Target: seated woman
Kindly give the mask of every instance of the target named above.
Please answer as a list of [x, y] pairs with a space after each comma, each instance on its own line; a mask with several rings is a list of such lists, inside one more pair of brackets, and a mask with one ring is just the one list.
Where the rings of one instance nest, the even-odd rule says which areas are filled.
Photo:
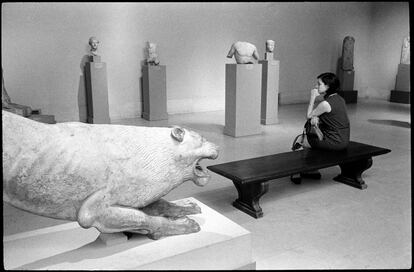
[[[348, 146], [350, 137], [350, 125], [345, 103], [344, 99], [338, 94], [340, 83], [336, 75], [332, 73], [323, 73], [317, 77], [318, 82], [316, 87], [312, 90], [307, 112], [307, 118], [310, 119], [311, 124], [318, 124], [323, 134], [323, 138], [321, 141], [316, 137], [308, 137], [305, 133], [296, 139], [292, 147], [292, 151], [302, 147], [329, 150], [340, 150], [344, 149]], [[320, 177], [320, 172], [316, 173], [302, 173], [301, 176]], [[323, 100], [315, 106], [315, 100], [321, 95], [323, 95]]]

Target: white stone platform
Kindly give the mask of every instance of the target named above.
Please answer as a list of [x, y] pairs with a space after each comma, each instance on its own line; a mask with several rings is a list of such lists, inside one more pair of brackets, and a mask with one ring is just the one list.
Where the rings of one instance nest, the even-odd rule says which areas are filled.
[[[194, 198], [188, 198], [191, 202], [196, 202], [202, 210], [201, 214], [189, 216], [198, 222], [201, 228], [200, 232], [191, 234], [166, 237], [156, 240], [152, 240], [142, 235], [134, 235], [125, 243], [108, 246], [98, 239], [99, 233], [95, 228], [84, 229], [74, 222], [3, 237], [4, 265], [5, 269], [14, 269], [69, 270], [119, 270], [146, 269], [150, 270], [165, 269], [171, 270], [198, 269], [255, 269], [255, 263], [252, 259], [251, 244], [251, 233]], [[176, 203], [183, 201], [177, 199]]]

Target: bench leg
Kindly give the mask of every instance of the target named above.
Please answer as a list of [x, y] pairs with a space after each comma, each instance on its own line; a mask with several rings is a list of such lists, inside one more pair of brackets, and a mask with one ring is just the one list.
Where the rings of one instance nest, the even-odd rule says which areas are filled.
[[234, 184], [238, 192], [238, 198], [233, 202], [233, 206], [255, 218], [263, 217], [263, 213], [261, 208], [259, 205], [259, 200], [261, 196], [265, 194], [268, 190], [268, 182], [255, 183], [245, 184], [241, 184], [237, 182], [233, 181]]
[[364, 180], [362, 179], [361, 174], [372, 166], [372, 158], [362, 160], [348, 163], [341, 164], [339, 165], [341, 169], [341, 174], [335, 177], [334, 180], [340, 182], [344, 183], [351, 186], [361, 189], [366, 189], [367, 187]]

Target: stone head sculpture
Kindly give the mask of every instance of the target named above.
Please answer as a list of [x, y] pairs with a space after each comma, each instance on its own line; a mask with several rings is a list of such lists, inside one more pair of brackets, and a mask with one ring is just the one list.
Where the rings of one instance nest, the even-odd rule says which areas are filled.
[[90, 51], [92, 55], [97, 56], [97, 53], [99, 41], [96, 37], [93, 36], [89, 38]]
[[401, 55], [401, 58], [400, 63], [403, 64], [410, 64], [410, 37], [408, 36], [404, 38]]
[[239, 41], [234, 43], [233, 43], [229, 52], [228, 53], [227, 57], [231, 59], [234, 55], [237, 64], [252, 64], [256, 62], [254, 61], [259, 59], [259, 55], [256, 46], [250, 43], [246, 42]]
[[354, 70], [353, 64], [354, 50], [354, 46], [355, 40], [354, 38], [350, 36], [346, 36], [343, 41], [342, 56], [342, 69], [346, 71], [350, 71]]
[[267, 40], [266, 43], [266, 52], [273, 53], [275, 46], [275, 42], [272, 40]]
[[266, 49], [265, 56], [265, 60], [273, 60], [273, 53], [275, 46], [275, 42], [272, 40], [267, 40], [266, 43]]
[[157, 45], [155, 44], [157, 43], [147, 42], [147, 53], [148, 55], [147, 60], [147, 64], [152, 65], [158, 65], [159, 63], [158, 56], [156, 52]]

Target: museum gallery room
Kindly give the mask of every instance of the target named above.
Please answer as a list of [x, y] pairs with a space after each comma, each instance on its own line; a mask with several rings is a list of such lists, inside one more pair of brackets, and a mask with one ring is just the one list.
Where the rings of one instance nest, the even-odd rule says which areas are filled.
[[28, 3], [8, 2], [1, 5], [3, 225], [3, 265], [5, 269], [30, 270], [216, 270], [352, 269], [409, 269], [412, 265], [410, 62], [409, 3], [405, 2], [148, 2]]

